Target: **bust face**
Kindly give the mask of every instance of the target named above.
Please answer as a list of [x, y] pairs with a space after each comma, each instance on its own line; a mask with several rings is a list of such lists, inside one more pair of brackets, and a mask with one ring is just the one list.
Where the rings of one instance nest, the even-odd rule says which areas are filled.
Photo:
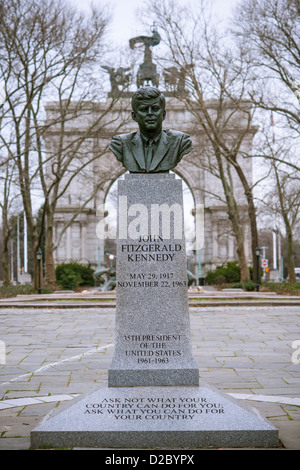
[[152, 99], [142, 100], [137, 103], [134, 111], [132, 111], [132, 116], [133, 120], [137, 122], [139, 126], [139, 128], [143, 135], [153, 137], [157, 135], [161, 132], [164, 118], [165, 120], [166, 112], [161, 103], [159, 98], [154, 98]]

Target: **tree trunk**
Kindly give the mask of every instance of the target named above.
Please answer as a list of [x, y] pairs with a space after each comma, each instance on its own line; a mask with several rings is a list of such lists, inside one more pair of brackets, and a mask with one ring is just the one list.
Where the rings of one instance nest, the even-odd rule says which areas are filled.
[[289, 282], [294, 283], [296, 282], [295, 268], [293, 254], [293, 240], [292, 231], [289, 223], [288, 226], [286, 224], [287, 238], [287, 250], [288, 270], [288, 276]]
[[232, 203], [232, 201], [227, 200], [228, 213], [230, 221], [231, 221], [234, 234], [236, 240], [238, 260], [240, 269], [240, 282], [244, 282], [250, 279], [250, 274], [248, 264], [246, 257], [244, 245], [244, 236], [240, 219], [237, 205]]
[[294, 283], [296, 282], [295, 269], [293, 255], [293, 238], [292, 227], [289, 219], [288, 214], [285, 208], [285, 200], [284, 194], [282, 190], [281, 184], [276, 165], [274, 162], [273, 167], [275, 174], [279, 199], [280, 207], [286, 230], [287, 238], [287, 247], [288, 269], [288, 276], [289, 282]]
[[[256, 218], [256, 211], [253, 199], [252, 191], [242, 169], [238, 163], [235, 160], [233, 163], [244, 189], [244, 191], [247, 201], [248, 214], [250, 223], [251, 237], [251, 247], [253, 263], [253, 278], [254, 282], [259, 283], [260, 281], [260, 272], [259, 261], [256, 255], [256, 249], [259, 245], [258, 238], [258, 234]], [[258, 274], [258, 280], [257, 277], [257, 272]]]
[[56, 282], [55, 267], [53, 253], [53, 214], [51, 213], [51, 209], [46, 209], [46, 219], [45, 242], [45, 257], [46, 285], [52, 288], [56, 288], [57, 286]]
[[4, 286], [8, 286], [10, 285], [9, 266], [9, 258], [8, 241], [5, 236], [4, 238], [3, 236], [2, 258], [3, 280], [3, 284]]
[[2, 209], [2, 257], [3, 279], [3, 285], [6, 286], [10, 286], [9, 265], [9, 246], [8, 248], [10, 232], [8, 225], [8, 220], [6, 206], [3, 206]]
[[224, 168], [221, 155], [216, 147], [215, 149], [215, 154], [217, 159], [219, 170], [219, 175], [222, 183], [227, 204], [227, 210], [229, 218], [231, 222], [234, 235], [236, 240], [237, 246], [237, 252], [240, 270], [240, 281], [243, 282], [250, 280], [250, 274], [248, 265], [245, 253], [244, 242], [244, 236], [241, 222], [237, 203], [233, 193], [233, 184], [231, 178], [230, 169], [230, 165], [227, 161], [227, 175], [225, 175]]
[[236, 231], [237, 253], [239, 262], [240, 270], [240, 282], [244, 282], [248, 280], [250, 280], [250, 274], [248, 264], [245, 253], [244, 244], [244, 237], [240, 226]]

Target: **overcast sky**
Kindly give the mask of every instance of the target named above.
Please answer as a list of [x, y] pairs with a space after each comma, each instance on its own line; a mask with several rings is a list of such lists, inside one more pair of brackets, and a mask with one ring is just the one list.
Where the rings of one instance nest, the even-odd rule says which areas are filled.
[[[113, 21], [111, 27], [111, 33], [113, 41], [117, 45], [126, 45], [131, 37], [143, 34], [147, 34], [150, 32], [141, 30], [141, 26], [137, 23], [136, 14], [136, 9], [141, 7], [143, 4], [143, 0], [109, 0], [109, 4], [113, 7]], [[194, 219], [190, 212], [190, 208], [194, 206], [194, 204], [192, 196], [186, 185], [184, 185], [185, 225], [188, 233], [193, 233], [193, 229]], [[237, 4], [238, 0], [213, 0], [215, 11], [222, 19], [226, 19], [230, 14], [232, 7]], [[89, 0], [68, 0], [72, 3], [83, 9], [87, 8], [89, 4]], [[114, 202], [108, 197], [106, 202], [108, 211], [113, 214], [114, 212]], [[201, 0], [177, 0], [179, 4], [183, 4], [192, 3], [196, 4]], [[93, 0], [94, 4], [101, 3], [99, 4], [107, 3], [106, 0]]]
[[[137, 8], [143, 6], [143, 0], [109, 0], [108, 2], [105, 0], [93, 0], [94, 4], [100, 3], [101, 4], [108, 3], [113, 7], [114, 15], [111, 31], [115, 43], [125, 45], [130, 38], [138, 34], [144, 34], [148, 32], [144, 31], [141, 31], [141, 27], [137, 23], [135, 12]], [[238, 0], [213, 0], [215, 11], [224, 19], [229, 15], [233, 6], [237, 4]], [[75, 4], [84, 9], [90, 4], [89, 0], [69, 0], [71, 3]], [[192, 3], [197, 4], [201, 0], [177, 0], [179, 4], [183, 4]]]

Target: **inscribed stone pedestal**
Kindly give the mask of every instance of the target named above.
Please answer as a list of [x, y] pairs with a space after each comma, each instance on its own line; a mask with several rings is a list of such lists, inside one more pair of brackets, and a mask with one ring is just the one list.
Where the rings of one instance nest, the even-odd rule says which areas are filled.
[[274, 447], [278, 445], [278, 431], [258, 414], [254, 409], [247, 407], [221, 392], [201, 382], [199, 386], [171, 387], [102, 387], [79, 400], [60, 413], [55, 412], [31, 432], [31, 447], [51, 446], [56, 447], [136, 448], [203, 448]]
[[182, 182], [175, 178], [175, 174], [157, 174], [135, 175], [126, 175], [124, 180], [119, 182], [118, 193], [118, 206], [117, 263], [115, 354], [108, 372], [108, 386], [175, 385], [197, 385], [199, 381], [197, 366], [192, 356], [189, 316], [187, 271], [184, 232]]
[[[183, 225], [183, 210], [181, 181], [175, 179], [175, 175], [157, 174], [153, 175], [125, 175], [125, 180], [119, 183], [119, 231], [117, 239], [117, 293], [115, 354], [108, 372], [108, 385], [77, 399], [65, 409], [60, 408], [52, 413], [36, 428], [31, 432], [31, 446], [140, 449], [145, 448], [217, 448], [278, 447], [278, 431], [258, 414], [257, 410], [245, 406], [227, 395], [203, 383], [199, 383], [197, 366], [192, 355], [188, 305], [187, 277]], [[167, 227], [170, 218], [170, 234]]]

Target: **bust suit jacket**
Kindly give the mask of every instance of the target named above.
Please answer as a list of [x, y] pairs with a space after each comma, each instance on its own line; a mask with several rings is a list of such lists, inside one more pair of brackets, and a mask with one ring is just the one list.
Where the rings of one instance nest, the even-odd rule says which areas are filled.
[[[148, 172], [166, 172], [176, 167], [183, 156], [192, 150], [192, 143], [189, 135], [178, 131], [170, 130], [163, 130], [157, 149], [152, 158], [151, 164]], [[139, 131], [130, 133], [114, 136], [109, 147], [116, 157], [129, 172], [146, 172], [143, 142]]]

